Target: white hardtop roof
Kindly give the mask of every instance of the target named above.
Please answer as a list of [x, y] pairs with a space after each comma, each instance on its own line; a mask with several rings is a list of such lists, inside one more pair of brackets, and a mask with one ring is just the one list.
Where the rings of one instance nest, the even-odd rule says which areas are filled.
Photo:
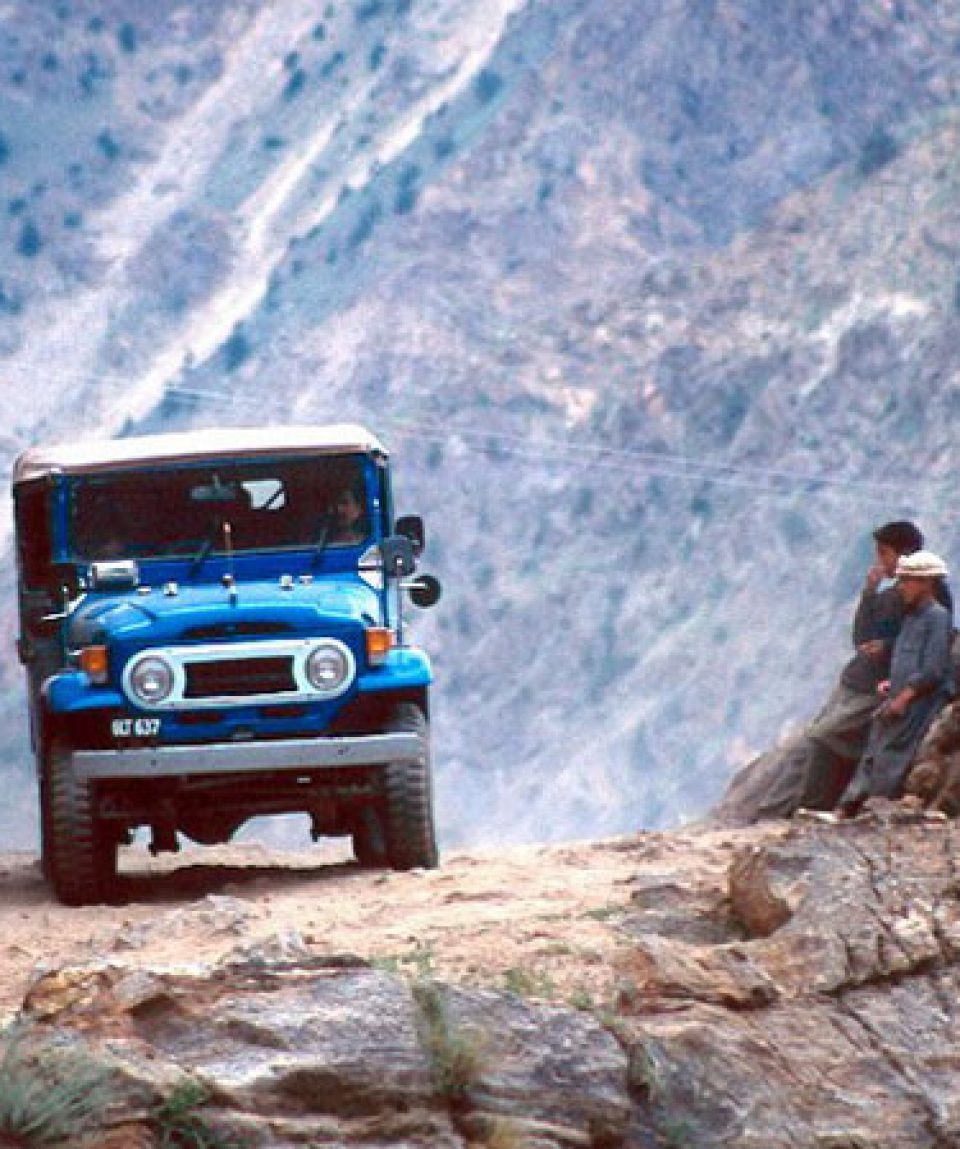
[[88, 441], [29, 448], [15, 459], [12, 483], [17, 484], [52, 473], [82, 474], [108, 470], [129, 465], [194, 461], [227, 456], [344, 453], [372, 453], [386, 458], [388, 453], [376, 437], [360, 425], [342, 424], [322, 426], [281, 426], [265, 428], [220, 428], [110, 440]]

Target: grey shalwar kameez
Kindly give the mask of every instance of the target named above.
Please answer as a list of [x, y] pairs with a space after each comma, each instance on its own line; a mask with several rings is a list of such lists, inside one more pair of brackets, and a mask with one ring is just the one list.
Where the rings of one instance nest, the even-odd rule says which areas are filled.
[[[890, 652], [904, 616], [903, 602], [894, 584], [881, 588], [865, 587], [859, 598], [852, 626], [853, 656], [844, 667], [839, 681], [819, 713], [796, 741], [767, 753], [776, 758], [777, 774], [757, 811], [757, 817], [789, 817], [801, 805], [818, 810], [832, 807], [850, 780], [857, 762], [864, 750], [872, 717], [879, 703], [877, 687], [889, 671]], [[868, 655], [861, 650], [862, 644], [879, 639], [884, 645], [883, 653]]]
[[899, 797], [911, 762], [926, 730], [938, 711], [952, 695], [954, 674], [951, 656], [952, 614], [938, 602], [931, 601], [906, 614], [893, 648], [890, 670], [889, 698], [894, 698], [908, 686], [917, 694], [903, 716], [890, 718], [881, 712], [872, 720], [865, 749], [854, 774], [838, 803], [841, 808], [854, 808], [869, 796]]

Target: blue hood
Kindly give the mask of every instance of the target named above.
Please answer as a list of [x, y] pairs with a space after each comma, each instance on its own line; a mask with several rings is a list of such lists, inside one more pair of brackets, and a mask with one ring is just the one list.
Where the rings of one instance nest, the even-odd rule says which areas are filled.
[[91, 593], [73, 613], [67, 625], [67, 643], [74, 648], [95, 643], [130, 642], [169, 643], [223, 637], [263, 634], [317, 635], [336, 633], [366, 625], [381, 625], [382, 614], [379, 595], [359, 579], [346, 581], [341, 573], [335, 580], [317, 579], [307, 584], [297, 582], [285, 589], [274, 579], [237, 584], [235, 598], [222, 585], [206, 583], [179, 586], [175, 594], [166, 594], [162, 588], [151, 588], [147, 594], [136, 590], [104, 593]]

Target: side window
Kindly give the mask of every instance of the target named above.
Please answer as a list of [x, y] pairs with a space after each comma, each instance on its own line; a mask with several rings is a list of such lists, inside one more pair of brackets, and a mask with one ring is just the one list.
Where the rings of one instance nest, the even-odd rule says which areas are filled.
[[240, 479], [238, 483], [238, 508], [229, 512], [234, 531], [234, 545], [240, 551], [289, 545], [290, 526], [289, 521], [289, 492], [282, 477], [264, 476]]
[[48, 577], [52, 560], [52, 544], [50, 518], [51, 489], [44, 483], [33, 483], [16, 488], [15, 495], [18, 553], [23, 580], [28, 588], [35, 589], [44, 586]]
[[242, 488], [246, 491], [250, 508], [255, 511], [281, 511], [287, 504], [286, 492], [283, 482], [279, 479], [267, 478], [265, 479], [246, 480], [241, 483]]

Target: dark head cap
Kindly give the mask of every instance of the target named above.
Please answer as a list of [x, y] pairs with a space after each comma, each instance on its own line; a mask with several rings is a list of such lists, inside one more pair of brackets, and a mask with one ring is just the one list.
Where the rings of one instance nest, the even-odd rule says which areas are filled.
[[909, 521], [894, 521], [885, 524], [873, 532], [873, 536], [877, 544], [889, 546], [901, 555], [910, 554], [922, 549], [924, 542], [923, 536], [919, 528], [913, 523]]

